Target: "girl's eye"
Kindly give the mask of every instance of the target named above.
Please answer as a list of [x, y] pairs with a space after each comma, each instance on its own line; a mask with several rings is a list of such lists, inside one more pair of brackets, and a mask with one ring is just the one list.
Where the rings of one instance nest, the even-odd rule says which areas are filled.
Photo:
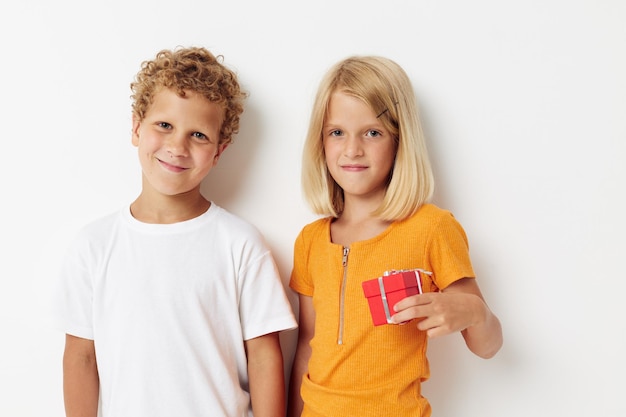
[[340, 136], [342, 135], [342, 131], [338, 129], [334, 130], [333, 130], [329, 132], [329, 136]]
[[381, 136], [381, 133], [379, 131], [375, 130], [371, 130], [367, 132], [367, 136], [370, 137], [375, 138]]

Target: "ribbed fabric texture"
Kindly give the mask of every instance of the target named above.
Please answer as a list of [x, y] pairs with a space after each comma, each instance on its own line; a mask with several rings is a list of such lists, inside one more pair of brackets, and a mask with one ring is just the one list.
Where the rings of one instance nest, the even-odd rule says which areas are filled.
[[353, 243], [349, 249], [346, 265], [342, 265], [345, 248], [330, 241], [330, 218], [321, 219], [304, 227], [295, 242], [294, 265], [290, 285], [296, 292], [312, 297], [316, 314], [315, 335], [311, 342], [312, 354], [309, 364], [309, 373], [303, 380], [302, 395], [305, 402], [303, 417], [321, 416], [330, 417], [342, 416], [375, 417], [387, 416], [402, 417], [430, 416], [430, 405], [421, 395], [420, 384], [430, 376], [426, 354], [427, 342], [425, 333], [417, 330], [415, 324], [374, 326], [361, 285], [363, 281], [381, 276], [385, 271], [421, 268], [433, 272], [433, 276], [422, 283], [424, 292], [437, 291], [464, 277], [474, 278], [465, 231], [449, 212], [430, 204], [424, 206], [409, 219], [394, 223], [385, 231], [373, 239]]

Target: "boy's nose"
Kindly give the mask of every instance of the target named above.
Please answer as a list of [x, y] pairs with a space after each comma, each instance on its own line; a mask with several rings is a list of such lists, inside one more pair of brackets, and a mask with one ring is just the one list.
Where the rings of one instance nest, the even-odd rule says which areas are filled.
[[171, 134], [168, 138], [165, 144], [168, 153], [172, 156], [178, 157], [181, 156], [186, 156], [187, 151], [186, 148], [186, 139], [184, 135], [178, 134]]

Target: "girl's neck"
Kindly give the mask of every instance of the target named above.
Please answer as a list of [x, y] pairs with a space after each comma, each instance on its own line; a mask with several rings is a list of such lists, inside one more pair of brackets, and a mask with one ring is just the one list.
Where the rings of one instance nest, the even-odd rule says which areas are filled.
[[349, 246], [354, 242], [368, 240], [377, 236], [389, 227], [391, 222], [373, 216], [372, 213], [375, 208], [364, 205], [354, 205], [346, 204], [343, 211], [340, 216], [331, 223], [331, 239], [333, 243]]

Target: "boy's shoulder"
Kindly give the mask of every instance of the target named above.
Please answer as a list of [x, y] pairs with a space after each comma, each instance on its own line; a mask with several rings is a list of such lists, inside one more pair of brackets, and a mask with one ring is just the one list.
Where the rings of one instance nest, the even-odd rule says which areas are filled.
[[[119, 210], [106, 214], [91, 220], [85, 224], [79, 229], [78, 236], [84, 236], [97, 235], [102, 233], [106, 233], [111, 230], [114, 226], [114, 224], [120, 221], [123, 213]], [[124, 209], [129, 210], [129, 208], [127, 207]]]
[[213, 213], [216, 222], [219, 226], [228, 230], [232, 235], [237, 234], [242, 234], [244, 235], [249, 234], [256, 235], [261, 233], [256, 226], [249, 221], [238, 215], [233, 213], [226, 209], [213, 203], [208, 211]]

